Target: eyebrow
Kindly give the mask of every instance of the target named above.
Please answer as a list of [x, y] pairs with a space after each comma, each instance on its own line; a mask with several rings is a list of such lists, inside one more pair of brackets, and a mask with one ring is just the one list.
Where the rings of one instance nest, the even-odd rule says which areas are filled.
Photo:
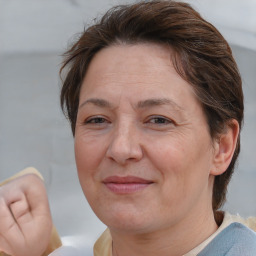
[[141, 101], [138, 102], [137, 107], [140, 108], [151, 107], [165, 105], [169, 105], [178, 110], [182, 110], [184, 109], [180, 106], [174, 101], [168, 98], [152, 98], [150, 99], [149, 99]]
[[79, 109], [83, 107], [85, 105], [90, 103], [97, 106], [104, 108], [111, 108], [112, 105], [107, 101], [103, 99], [97, 98], [92, 98], [90, 99], [89, 99], [83, 102], [79, 107]]
[[[152, 99], [148, 99], [141, 101], [140, 100], [137, 104], [137, 108], [142, 108], [158, 106], [165, 105], [169, 105], [173, 107], [175, 109], [179, 111], [181, 111], [184, 109], [180, 106], [174, 101], [168, 98], [150, 98]], [[89, 99], [84, 101], [79, 107], [79, 109], [83, 107], [84, 105], [91, 104], [95, 105], [99, 107], [106, 108], [113, 108], [112, 104], [106, 100], [99, 98], [91, 98]]]

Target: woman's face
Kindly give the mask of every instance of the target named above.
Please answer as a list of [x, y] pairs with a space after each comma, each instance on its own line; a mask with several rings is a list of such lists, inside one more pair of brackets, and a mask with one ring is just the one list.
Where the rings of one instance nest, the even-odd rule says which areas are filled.
[[177, 74], [171, 62], [171, 52], [169, 48], [153, 44], [138, 44], [136, 45], [115, 45], [102, 50], [93, 58], [82, 85], [75, 134], [75, 151], [78, 174], [82, 188], [87, 199], [97, 216], [111, 229], [140, 233], [152, 231], [177, 225], [184, 220], [199, 216], [202, 211], [211, 210], [211, 200], [213, 181], [211, 172], [214, 168], [214, 151], [206, 120], [202, 108], [193, 91], [192, 87]]

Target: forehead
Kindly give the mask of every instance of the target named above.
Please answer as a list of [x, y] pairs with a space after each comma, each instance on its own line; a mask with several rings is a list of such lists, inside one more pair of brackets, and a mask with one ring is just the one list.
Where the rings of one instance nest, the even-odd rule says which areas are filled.
[[[134, 75], [140, 72], [155, 71], [153, 72], [160, 71], [159, 66], [162, 68], [164, 66], [170, 71], [173, 67], [172, 63], [171, 58], [172, 51], [170, 47], [162, 45], [151, 43], [141, 43], [137, 44], [122, 44], [112, 45], [101, 50], [94, 56], [90, 64], [86, 74], [85, 79], [87, 79], [88, 73], [94, 72], [98, 72], [100, 74], [107, 74], [105, 73], [116, 71], [122, 75]], [[137, 69], [138, 64], [140, 66], [140, 70]]]
[[100, 51], [95, 55], [90, 64], [83, 82], [80, 95], [80, 100], [86, 100], [91, 97], [103, 98], [109, 100], [115, 96], [129, 98], [134, 101], [139, 101], [154, 97], [157, 98], [170, 98], [174, 101], [181, 101], [184, 99], [196, 100], [192, 86], [185, 81], [176, 71], [172, 63], [172, 51], [169, 47], [161, 45], [148, 43], [149, 44], [121, 45], [114, 45], [106, 48]]

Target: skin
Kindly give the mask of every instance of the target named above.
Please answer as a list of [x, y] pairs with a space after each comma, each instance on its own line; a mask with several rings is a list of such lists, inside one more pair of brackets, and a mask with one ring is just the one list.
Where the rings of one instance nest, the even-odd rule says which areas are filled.
[[33, 174], [30, 174], [17, 178], [0, 188], [0, 252], [2, 251], [9, 255], [16, 256], [41, 256], [49, 243], [52, 226], [52, 221], [45, 187], [42, 180]]
[[[75, 151], [78, 174], [83, 191], [94, 212], [110, 229], [113, 240], [113, 255], [125, 256], [130, 255], [183, 255], [199, 244], [216, 231], [217, 227], [212, 210], [211, 201], [214, 176], [224, 172], [231, 160], [234, 150], [239, 129], [237, 122], [233, 121], [225, 133], [221, 135], [215, 140], [210, 137], [207, 122], [200, 103], [197, 99], [191, 86], [178, 75], [171, 62], [171, 50], [163, 46], [152, 44], [139, 44], [135, 45], [115, 45], [104, 49], [97, 53], [91, 62], [82, 85], [75, 134]], [[107, 187], [103, 180], [111, 176], [125, 177], [134, 176], [148, 180], [151, 184], [142, 189], [129, 193], [116, 193]]]
[[[100, 51], [92, 60], [82, 86], [75, 135], [75, 152], [79, 179], [85, 195], [96, 214], [110, 229], [113, 240], [113, 256], [148, 255], [181, 256], [202, 242], [217, 229], [212, 210], [211, 201], [214, 176], [223, 173], [227, 168], [232, 158], [236, 144], [239, 128], [237, 121], [231, 120], [223, 133], [213, 140], [210, 136], [204, 114], [191, 86], [176, 73], [170, 60], [171, 50], [162, 46], [150, 44], [112, 46]], [[17, 178], [0, 188], [0, 250], [12, 256], [41, 256], [49, 243], [52, 223], [46, 191], [43, 182], [36, 176], [32, 174]], [[120, 177], [135, 176], [151, 182], [139, 189], [113, 191], [103, 181], [112, 175]]]

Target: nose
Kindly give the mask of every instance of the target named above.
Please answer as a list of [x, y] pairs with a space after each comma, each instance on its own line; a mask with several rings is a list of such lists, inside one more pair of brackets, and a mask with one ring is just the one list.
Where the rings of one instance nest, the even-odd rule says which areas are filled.
[[140, 142], [138, 129], [136, 128], [134, 124], [122, 124], [124, 125], [120, 125], [114, 129], [112, 134], [110, 143], [106, 153], [107, 157], [112, 160], [121, 165], [124, 165], [132, 161], [139, 161], [143, 156], [143, 151]]

